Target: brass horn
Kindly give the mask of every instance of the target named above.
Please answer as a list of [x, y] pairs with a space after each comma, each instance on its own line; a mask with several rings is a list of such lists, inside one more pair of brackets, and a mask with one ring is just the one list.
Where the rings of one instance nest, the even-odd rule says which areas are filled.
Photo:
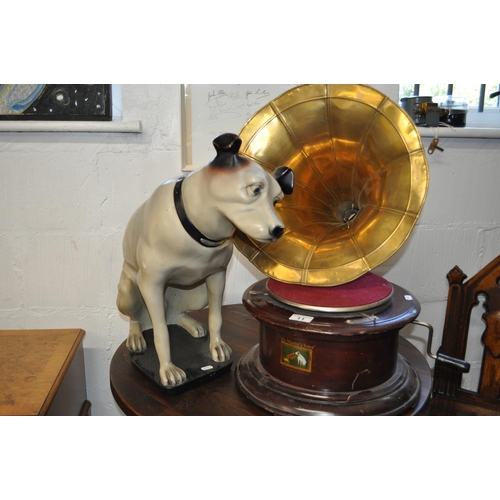
[[298, 86], [284, 93], [259, 110], [244, 126], [239, 135], [242, 140], [241, 154], [257, 162], [270, 172], [283, 164], [293, 169], [295, 176], [295, 188], [293, 194], [285, 197], [275, 208], [288, 229], [279, 241], [271, 244], [262, 244], [252, 240], [240, 232], [235, 233], [235, 244], [242, 254], [266, 275], [281, 282], [315, 286], [333, 286], [353, 281], [384, 262], [402, 246], [416, 223], [426, 197], [429, 177], [427, 161], [418, 131], [407, 113], [380, 91], [366, 85], [350, 84], [315, 84]]

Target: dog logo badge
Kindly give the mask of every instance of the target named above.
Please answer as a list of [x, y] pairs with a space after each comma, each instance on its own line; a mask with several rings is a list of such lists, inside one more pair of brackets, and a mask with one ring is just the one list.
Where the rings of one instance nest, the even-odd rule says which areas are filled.
[[290, 368], [310, 373], [312, 369], [313, 350], [313, 346], [308, 346], [301, 344], [295, 344], [281, 339], [281, 358], [280, 360], [281, 364]]

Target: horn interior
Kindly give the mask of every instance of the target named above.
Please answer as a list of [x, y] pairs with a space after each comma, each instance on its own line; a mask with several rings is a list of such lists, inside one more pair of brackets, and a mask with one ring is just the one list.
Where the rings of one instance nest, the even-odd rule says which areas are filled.
[[245, 125], [239, 134], [242, 140], [241, 154], [257, 162], [270, 172], [283, 164], [294, 170], [295, 184], [294, 193], [285, 197], [275, 208], [286, 226], [286, 233], [276, 243], [260, 244], [238, 231], [233, 239], [241, 253], [266, 275], [281, 282], [317, 286], [335, 286], [352, 281], [384, 262], [398, 250], [409, 236], [420, 214], [428, 188], [428, 165], [419, 134], [411, 118], [387, 96], [372, 87], [355, 84], [316, 84], [298, 86], [284, 93], [259, 110]]

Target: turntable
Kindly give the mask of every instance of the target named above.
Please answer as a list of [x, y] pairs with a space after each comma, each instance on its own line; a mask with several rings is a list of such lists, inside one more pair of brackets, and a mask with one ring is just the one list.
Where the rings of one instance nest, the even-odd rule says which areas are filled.
[[398, 350], [399, 331], [419, 316], [421, 306], [410, 292], [371, 272], [400, 249], [413, 229], [425, 201], [429, 180], [428, 165], [418, 131], [410, 117], [384, 94], [366, 85], [300, 85], [282, 94], [256, 113], [239, 132], [243, 142], [241, 153], [271, 171], [281, 165], [288, 165], [295, 173], [294, 193], [275, 206], [287, 229], [280, 241], [270, 244], [259, 244], [238, 231], [233, 240], [242, 254], [268, 277], [251, 286], [243, 295], [243, 305], [259, 322], [260, 340], [236, 365], [237, 386], [250, 400], [274, 414], [287, 415], [406, 415], [419, 399], [421, 385], [417, 372]]

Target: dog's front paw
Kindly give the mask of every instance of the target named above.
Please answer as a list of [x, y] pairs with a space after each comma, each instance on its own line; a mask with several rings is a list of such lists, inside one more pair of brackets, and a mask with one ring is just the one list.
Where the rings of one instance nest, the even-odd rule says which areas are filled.
[[176, 386], [181, 384], [186, 380], [186, 375], [184, 371], [172, 363], [166, 363], [160, 366], [159, 374], [162, 385], [168, 387]]
[[228, 361], [231, 356], [232, 350], [223, 340], [218, 340], [210, 343], [210, 351], [212, 359], [217, 362], [221, 362]]
[[126, 345], [129, 351], [137, 353], [140, 353], [146, 350], [147, 345], [143, 335], [141, 331], [130, 331], [129, 335], [126, 342]]

